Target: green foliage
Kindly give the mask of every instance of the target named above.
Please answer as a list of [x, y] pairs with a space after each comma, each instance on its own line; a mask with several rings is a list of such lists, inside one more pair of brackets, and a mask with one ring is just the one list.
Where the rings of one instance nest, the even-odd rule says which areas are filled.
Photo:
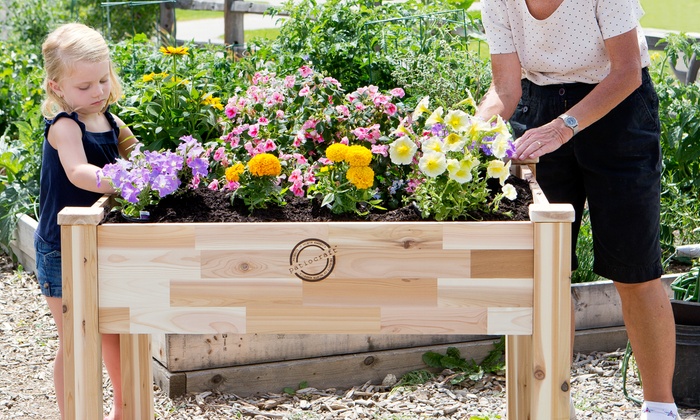
[[156, 33], [156, 26], [160, 13], [160, 5], [156, 3], [150, 4], [126, 4], [108, 7], [103, 6], [104, 0], [75, 0], [71, 18], [94, 28], [101, 28], [106, 38], [116, 42], [140, 34], [151, 36]]
[[43, 76], [41, 58], [40, 53], [37, 53], [34, 47], [21, 43], [9, 42], [11, 43], [0, 43], [0, 135], [5, 135], [11, 138], [17, 138], [19, 134], [16, 122], [26, 119], [40, 104], [43, 98], [43, 90], [41, 86]]
[[678, 276], [670, 285], [674, 295], [674, 299], [695, 302], [700, 302], [700, 260], [696, 260], [693, 266], [689, 271]]
[[593, 272], [593, 241], [588, 208], [585, 208], [583, 214], [577, 242], [576, 250], [578, 262], [578, 268], [572, 272], [571, 279], [572, 284], [578, 283], [593, 282], [603, 279]]
[[14, 139], [7, 136], [0, 136], [0, 244], [7, 247], [12, 237], [19, 214], [28, 214], [38, 220], [38, 206], [41, 151], [43, 127], [43, 118], [36, 107], [25, 121], [16, 122], [18, 137]]
[[473, 359], [468, 361], [461, 357], [460, 351], [454, 347], [449, 347], [444, 355], [436, 352], [426, 352], [423, 356], [423, 362], [431, 368], [448, 369], [458, 374], [449, 381], [453, 384], [461, 383], [468, 379], [473, 381], [477, 381], [483, 378], [486, 373], [496, 373], [504, 370], [505, 366], [505, 337], [502, 337], [497, 343], [494, 343], [494, 348], [481, 363], [477, 364]]
[[470, 50], [466, 44], [449, 44], [443, 39], [434, 44], [435, 48], [425, 52], [413, 50], [397, 54], [395, 59], [402, 64], [395, 67], [392, 73], [399, 86], [403, 87], [407, 95], [406, 103], [410, 105], [412, 100], [417, 100], [424, 96], [428, 96], [436, 100], [438, 105], [445, 107], [451, 107], [470, 95], [478, 102], [485, 94], [491, 82], [491, 73], [489, 60], [482, 60], [478, 53]]
[[296, 389], [292, 387], [284, 387], [283, 392], [289, 395], [295, 395], [297, 390], [305, 389], [309, 386], [307, 381], [302, 381], [304, 382], [299, 383]]
[[700, 223], [700, 201], [697, 197], [697, 188], [689, 192], [680, 188], [679, 184], [674, 184], [671, 180], [672, 176], [665, 172], [662, 178], [661, 207], [661, 243], [664, 261], [668, 261], [674, 254], [676, 245], [700, 243], [700, 231], [696, 230]]
[[[219, 111], [223, 109], [220, 95], [226, 91], [223, 86], [227, 80], [220, 80], [224, 73], [230, 72], [230, 67], [224, 58], [205, 53], [200, 58], [200, 50], [186, 47], [173, 47], [161, 48], [161, 52], [155, 52], [150, 44], [134, 44], [130, 49], [133, 57], [128, 57], [127, 49], [120, 49], [120, 57], [129, 60], [125, 70], [125, 86], [126, 96], [120, 103], [117, 113], [132, 130], [138, 139], [150, 150], [168, 149], [173, 150], [178, 146], [181, 136], [190, 135], [200, 139], [205, 143], [220, 136], [221, 132], [218, 122]], [[132, 59], [145, 56], [145, 61]], [[150, 55], [145, 52], [144, 48], [151, 49]]]
[[691, 55], [700, 53], [700, 45], [683, 34], [671, 34], [664, 40], [667, 44], [662, 56], [654, 60], [652, 75], [660, 101], [661, 143], [663, 154], [662, 194], [661, 199], [661, 243], [665, 260], [674, 253], [676, 245], [698, 242], [700, 236], [692, 230], [700, 225], [700, 204], [697, 199], [700, 192], [700, 84], [684, 84], [667, 71], [681, 59], [687, 64]]
[[303, 65], [310, 65], [316, 70], [336, 78], [346, 90], [351, 91], [371, 83], [383, 89], [389, 89], [397, 86], [391, 75], [391, 64], [386, 60], [374, 61], [371, 65], [368, 60], [368, 46], [376, 44], [376, 35], [364, 26], [368, 22], [382, 18], [399, 17], [408, 14], [405, 5], [398, 4], [378, 5], [366, 0], [330, 0], [320, 4], [313, 0], [303, 0], [299, 2], [286, 2], [280, 10], [289, 14], [289, 18], [282, 24], [279, 36], [269, 43], [261, 43], [257, 54], [262, 60], [275, 62], [276, 71], [281, 74], [290, 74]]
[[66, 0], [10, 0], [7, 5], [8, 21], [8, 25], [10, 29], [10, 34], [9, 39], [16, 42], [22, 46], [21, 51], [28, 50], [40, 54], [41, 46], [48, 33], [60, 22], [66, 21], [69, 17], [69, 8], [70, 2]]
[[654, 69], [654, 80], [660, 103], [660, 114], [662, 129], [661, 137], [664, 156], [664, 169], [671, 182], [678, 184], [681, 190], [700, 189], [700, 84], [684, 84], [671, 75], [667, 74], [668, 64], [674, 67], [679, 59], [684, 59], [686, 66], [693, 53], [700, 55], [700, 43], [695, 43], [685, 36], [672, 34], [664, 40], [669, 43], [665, 49], [663, 59], [658, 61]]

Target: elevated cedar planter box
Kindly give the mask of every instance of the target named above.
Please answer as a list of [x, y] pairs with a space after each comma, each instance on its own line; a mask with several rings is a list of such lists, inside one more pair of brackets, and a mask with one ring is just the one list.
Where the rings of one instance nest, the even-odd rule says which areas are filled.
[[107, 197], [89, 208], [65, 208], [59, 215], [63, 245], [66, 408], [69, 418], [98, 418], [102, 415], [100, 347], [99, 333], [122, 333], [123, 389], [133, 391], [125, 397], [126, 411], [134, 418], [153, 417], [149, 334], [206, 334], [219, 337], [230, 334], [353, 334], [388, 336], [507, 335], [507, 389], [509, 418], [568, 418], [570, 354], [570, 226], [574, 212], [570, 205], [548, 204], [540, 192], [535, 194], [528, 222], [339, 222], [303, 223], [140, 224], [102, 224]]
[[10, 244], [10, 249], [19, 264], [21, 264], [26, 272], [35, 272], [36, 268], [35, 253], [33, 237], [39, 223], [29, 215], [23, 214], [18, 220], [14, 233], [14, 237]]

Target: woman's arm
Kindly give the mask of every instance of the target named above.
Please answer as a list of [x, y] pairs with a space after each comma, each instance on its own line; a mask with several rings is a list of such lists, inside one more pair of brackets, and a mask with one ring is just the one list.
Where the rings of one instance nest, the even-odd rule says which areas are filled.
[[[605, 44], [610, 60], [610, 72], [583, 100], [566, 112], [577, 119], [580, 130], [584, 129], [597, 121], [608, 113], [625, 99], [641, 85], [641, 60], [636, 28], [623, 34], [607, 39]], [[561, 119], [555, 117], [553, 121], [540, 127], [529, 130], [516, 141], [516, 159], [533, 159], [555, 150], [568, 141], [573, 137], [573, 131], [565, 125]]]
[[138, 141], [133, 134], [129, 127], [119, 118], [115, 114], [113, 116], [120, 130], [118, 138], [118, 145], [120, 156], [125, 159], [128, 159], [129, 155]]
[[522, 95], [521, 80], [521, 64], [516, 52], [506, 54], [492, 54], [491, 58], [492, 76], [491, 86], [481, 102], [476, 113], [477, 117], [487, 120], [495, 115], [499, 115], [505, 119], [509, 119], [513, 114]]

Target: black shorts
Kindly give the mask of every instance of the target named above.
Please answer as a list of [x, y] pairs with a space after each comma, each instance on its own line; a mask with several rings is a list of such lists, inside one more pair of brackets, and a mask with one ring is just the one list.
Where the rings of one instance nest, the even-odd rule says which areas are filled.
[[[641, 86], [603, 118], [580, 132], [559, 149], [540, 158], [536, 171], [537, 180], [548, 200], [553, 203], [571, 203], [576, 211], [576, 219], [572, 227], [573, 254], [572, 269], [577, 267], [575, 247], [584, 206], [588, 201], [594, 247], [594, 272], [603, 277], [623, 283], [639, 283], [659, 278], [662, 274], [660, 239], [660, 184], [661, 170], [660, 125], [658, 115], [658, 99], [647, 70], [643, 69]], [[524, 78], [522, 98], [511, 121], [516, 137], [520, 137], [527, 129], [537, 127], [549, 122], [572, 107], [596, 86], [579, 83], [543, 86], [535, 85]]]

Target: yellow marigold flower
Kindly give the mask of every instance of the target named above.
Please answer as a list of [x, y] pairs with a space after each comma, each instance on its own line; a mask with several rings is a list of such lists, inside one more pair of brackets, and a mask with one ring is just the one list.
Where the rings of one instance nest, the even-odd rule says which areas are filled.
[[238, 182], [240, 178], [240, 175], [244, 172], [245, 168], [242, 163], [239, 162], [226, 169], [225, 174], [227, 181], [232, 182]]
[[208, 95], [209, 96], [205, 96], [202, 100], [202, 104], [211, 106], [216, 109], [219, 110], [223, 110], [223, 106], [221, 103], [221, 98]]
[[347, 179], [353, 184], [356, 188], [361, 190], [371, 188], [374, 182], [374, 171], [368, 166], [354, 166], [349, 168], [346, 174]]
[[144, 82], [148, 82], [153, 81], [156, 75], [155, 73], [151, 72], [150, 74], [144, 75], [143, 74], [142, 81]]
[[359, 167], [364, 166], [368, 166], [370, 163], [372, 158], [372, 154], [371, 150], [363, 146], [357, 145], [352, 145], [354, 146], [349, 146], [345, 157], [345, 161], [352, 167], [358, 166]]
[[278, 158], [272, 154], [262, 153], [254, 156], [248, 163], [248, 168], [251, 174], [255, 176], [278, 176], [281, 172], [281, 164]]
[[188, 55], [188, 47], [181, 46], [177, 47], [169, 46], [166, 47], [162, 46], [158, 49], [162, 54], [171, 56], [174, 55]]
[[340, 143], [336, 143], [329, 146], [326, 150], [326, 157], [330, 160], [334, 162], [339, 162], [344, 161], [348, 150], [348, 146], [344, 144]]

